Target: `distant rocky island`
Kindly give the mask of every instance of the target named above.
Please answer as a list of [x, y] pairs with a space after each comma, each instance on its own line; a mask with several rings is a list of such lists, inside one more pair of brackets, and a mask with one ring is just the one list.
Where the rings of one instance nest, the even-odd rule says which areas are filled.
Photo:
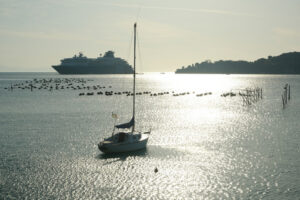
[[243, 61], [221, 60], [214, 62], [208, 60], [201, 63], [196, 63], [176, 70], [175, 73], [179, 74], [182, 73], [191, 73], [214, 74], [300, 74], [300, 52], [290, 52], [288, 53], [284, 53], [278, 56], [268, 56], [268, 58], [261, 58], [253, 62]]

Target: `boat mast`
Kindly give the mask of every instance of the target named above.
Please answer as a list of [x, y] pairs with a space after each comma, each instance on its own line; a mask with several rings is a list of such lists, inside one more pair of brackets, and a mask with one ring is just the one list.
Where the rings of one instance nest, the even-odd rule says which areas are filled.
[[134, 76], [133, 83], [133, 121], [132, 132], [134, 132], [135, 126], [135, 94], [136, 96], [135, 91], [135, 86], [136, 70], [136, 29], [137, 25], [135, 22], [134, 27], [134, 65], [133, 78]]

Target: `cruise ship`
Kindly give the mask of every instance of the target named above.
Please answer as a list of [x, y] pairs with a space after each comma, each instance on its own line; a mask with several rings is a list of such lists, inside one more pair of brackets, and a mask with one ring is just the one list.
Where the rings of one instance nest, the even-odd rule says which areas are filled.
[[79, 55], [75, 55], [71, 58], [65, 58], [61, 60], [61, 64], [59, 65], [51, 66], [60, 74], [133, 74], [133, 70], [132, 68], [128, 63], [128, 62], [121, 58], [115, 57], [113, 51], [107, 51], [104, 55], [104, 56], [101, 55], [97, 58], [88, 58], [85, 56], [80, 51]]

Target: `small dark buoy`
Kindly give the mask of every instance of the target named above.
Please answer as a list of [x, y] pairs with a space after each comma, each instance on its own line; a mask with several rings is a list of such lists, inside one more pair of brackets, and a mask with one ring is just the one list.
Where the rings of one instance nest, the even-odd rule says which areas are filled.
[[154, 170], [155, 173], [159, 172], [158, 171], [157, 166]]

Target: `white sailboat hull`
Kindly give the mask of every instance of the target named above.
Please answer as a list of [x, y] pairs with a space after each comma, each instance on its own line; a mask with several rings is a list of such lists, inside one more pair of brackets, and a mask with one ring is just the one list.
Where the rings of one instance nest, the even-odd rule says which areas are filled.
[[147, 134], [141, 134], [141, 138], [137, 140], [128, 140], [121, 142], [115, 142], [111, 140], [106, 140], [102, 142], [101, 141], [98, 145], [99, 150], [103, 152], [104, 153], [118, 153], [135, 151], [140, 150], [146, 148], [148, 140], [149, 135]]

